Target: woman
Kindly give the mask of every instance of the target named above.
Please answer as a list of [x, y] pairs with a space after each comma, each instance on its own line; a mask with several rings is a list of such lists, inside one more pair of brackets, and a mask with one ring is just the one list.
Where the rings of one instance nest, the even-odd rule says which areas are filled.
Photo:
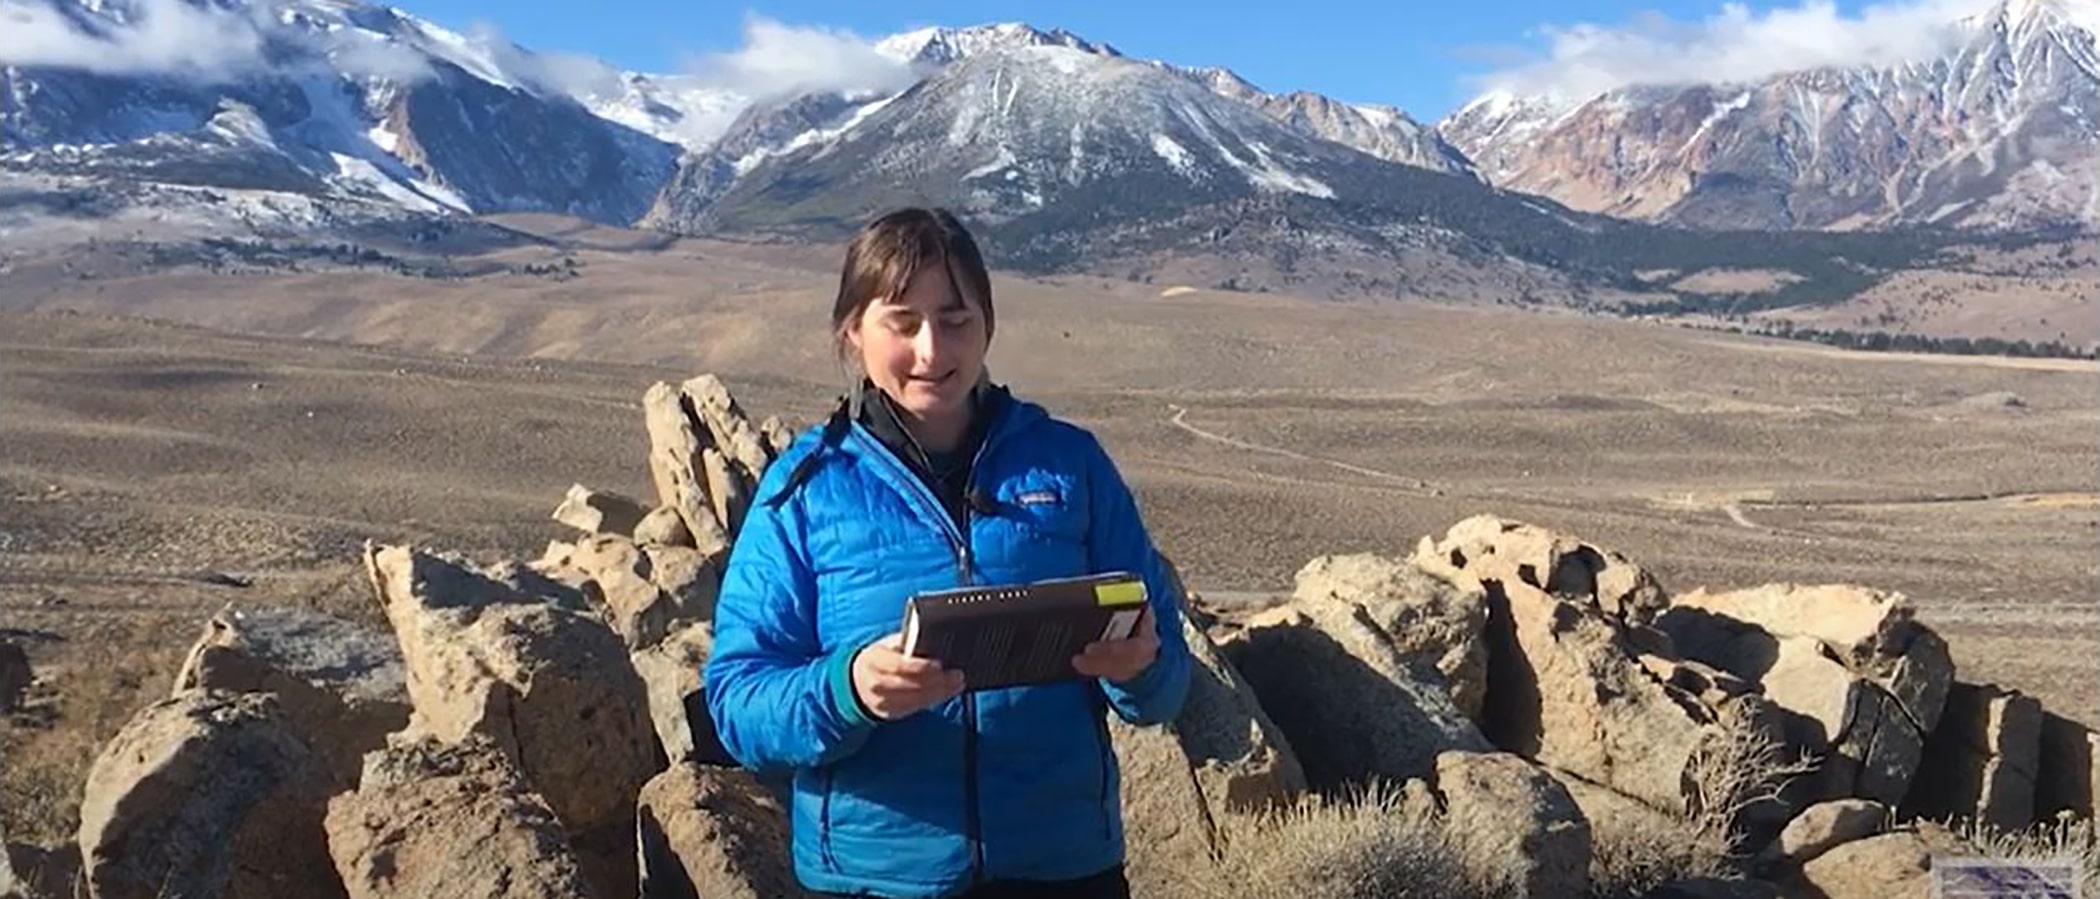
[[[944, 211], [904, 209], [865, 226], [847, 250], [831, 323], [842, 355], [857, 362], [863, 378], [826, 424], [803, 435], [766, 471], [731, 555], [719, 597], [704, 692], [724, 746], [743, 766], [791, 780], [792, 855], [803, 885], [825, 894], [881, 896], [1127, 896], [1118, 768], [1107, 730], [1108, 712], [1139, 726], [1163, 723], [1179, 713], [1190, 673], [1177, 596], [1119, 473], [1093, 435], [990, 383], [983, 363], [996, 325], [988, 272], [971, 235]], [[898, 627], [909, 595], [967, 584], [1013, 583], [1115, 570], [1138, 572], [1148, 586], [1148, 610], [1130, 639], [1097, 642], [1073, 660], [1074, 678], [1050, 685], [968, 692], [959, 673], [902, 653]]]

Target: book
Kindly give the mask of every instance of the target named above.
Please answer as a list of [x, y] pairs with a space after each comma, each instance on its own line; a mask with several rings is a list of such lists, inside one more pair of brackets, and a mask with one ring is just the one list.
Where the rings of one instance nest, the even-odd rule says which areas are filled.
[[1121, 571], [1016, 584], [968, 587], [916, 594], [907, 601], [903, 630], [905, 655], [938, 660], [946, 670], [962, 670], [970, 692], [1083, 678], [1070, 662], [1095, 640], [1128, 638], [1134, 632], [1148, 599], [1145, 583], [1135, 574]]

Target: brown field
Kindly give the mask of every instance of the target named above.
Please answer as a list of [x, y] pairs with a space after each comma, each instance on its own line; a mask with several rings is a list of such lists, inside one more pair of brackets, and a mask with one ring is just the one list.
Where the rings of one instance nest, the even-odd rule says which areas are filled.
[[[1963, 676], [2017, 687], [2087, 724], [2100, 723], [2100, 413], [2094, 364], [1861, 354], [1576, 315], [1422, 305], [1326, 303], [1094, 279], [1001, 280], [994, 375], [1102, 435], [1137, 489], [1156, 536], [1197, 589], [1234, 596], [1287, 589], [1294, 571], [1316, 554], [1369, 550], [1400, 554], [1466, 516], [1486, 511], [1569, 531], [1631, 555], [1676, 590], [1782, 581], [1854, 582], [1906, 592], [1950, 638]], [[0, 632], [25, 643], [45, 680], [31, 712], [9, 725], [0, 807], [10, 839], [62, 840], [92, 751], [135, 707], [162, 695], [204, 617], [225, 603], [300, 603], [374, 617], [354, 555], [362, 540], [413, 541], [474, 554], [532, 556], [563, 531], [546, 517], [571, 482], [647, 496], [640, 395], [651, 382], [715, 370], [750, 411], [813, 422], [839, 387], [822, 332], [830, 275], [823, 252], [679, 242], [660, 250], [623, 248], [623, 235], [592, 234], [576, 280], [506, 275], [447, 282], [342, 270], [290, 274], [124, 273], [121, 263], [75, 258], [98, 275], [67, 279], [26, 260], [0, 279], [0, 371]], [[247, 588], [215, 584], [212, 572], [254, 579]]]

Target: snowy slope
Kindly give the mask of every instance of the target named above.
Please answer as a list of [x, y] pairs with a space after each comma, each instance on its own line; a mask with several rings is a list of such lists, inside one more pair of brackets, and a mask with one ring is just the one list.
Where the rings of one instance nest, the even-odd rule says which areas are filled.
[[2092, 27], [2100, 8], [2095, 0], [2002, 0], [1982, 14], [1954, 23], [1961, 40], [1949, 55], [1890, 68], [1827, 69], [1786, 74], [1752, 84], [1630, 88], [1588, 98], [1483, 96], [1438, 126], [1496, 185], [1549, 196], [1578, 209], [1703, 226], [1855, 228], [1914, 223], [2013, 228], [2066, 224], [2100, 227], [2100, 63]]

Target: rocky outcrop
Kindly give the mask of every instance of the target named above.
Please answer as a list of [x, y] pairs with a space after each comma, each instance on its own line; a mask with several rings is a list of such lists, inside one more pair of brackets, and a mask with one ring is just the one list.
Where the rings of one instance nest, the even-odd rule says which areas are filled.
[[617, 493], [593, 490], [581, 484], [574, 484], [551, 515], [552, 519], [588, 534], [610, 534], [635, 537], [637, 528], [647, 513], [636, 500]]
[[651, 716], [664, 755], [672, 762], [690, 761], [731, 767], [735, 764], [721, 744], [705, 702], [704, 667], [712, 647], [711, 624], [700, 622], [685, 626], [655, 646], [633, 653], [634, 667], [646, 685]]
[[1770, 871], [1784, 871], [1797, 868], [1817, 858], [1833, 847], [1881, 833], [1889, 822], [1890, 809], [1880, 803], [1863, 799], [1841, 799], [1819, 803], [1804, 810], [1787, 824], [1777, 839], [1759, 854], [1757, 861], [1760, 866]]
[[1587, 604], [1620, 623], [1646, 625], [1669, 606], [1665, 592], [1656, 578], [1621, 554], [1544, 528], [1485, 514], [1468, 518], [1451, 527], [1441, 539], [1422, 538], [1412, 560], [1424, 570], [1458, 581], [1518, 581], [1559, 599]]
[[1939, 723], [1923, 747], [1923, 758], [1903, 804], [1904, 816], [1932, 819], [1968, 818], [2009, 832], [2033, 823], [2041, 740], [2042, 716], [2040, 704], [2032, 698], [1991, 685], [1956, 682], [1949, 692]]
[[1294, 599], [1300, 603], [1330, 601], [1361, 605], [1398, 652], [1412, 663], [1432, 670], [1441, 677], [1456, 706], [1477, 723], [1486, 697], [1487, 653], [1484, 637], [1487, 610], [1484, 592], [1434, 576], [1407, 561], [1367, 554], [1316, 557], [1295, 575]]
[[1229, 815], [1260, 813], [1288, 805], [1306, 790], [1306, 776], [1291, 745], [1237, 669], [1200, 629], [1185, 618], [1183, 635], [1193, 655], [1189, 692], [1180, 714], [1168, 728], [1137, 728], [1112, 719], [1112, 739], [1123, 776], [1123, 812], [1134, 883], [1156, 890], [1189, 872], [1209, 870], [1221, 848], [1216, 823]]
[[675, 765], [650, 781], [641, 791], [638, 824], [643, 873], [643, 895], [651, 897], [692, 897], [699, 899], [773, 899], [804, 896], [788, 854], [789, 830], [786, 812], [749, 772], [684, 763]]
[[1296, 603], [1256, 616], [1222, 645], [1226, 656], [1244, 677], [1297, 753], [1311, 788], [1330, 791], [1376, 779], [1397, 783], [1434, 773], [1436, 755], [1448, 750], [1488, 751], [1490, 747], [1474, 724], [1460, 712], [1440, 684], [1420, 677], [1364, 607], [1348, 602]]
[[452, 743], [476, 733], [487, 736], [549, 804], [566, 829], [592, 881], [607, 895], [628, 895], [634, 891], [633, 804], [640, 788], [658, 769], [646, 690], [618, 636], [585, 606], [578, 593], [519, 565], [487, 570], [406, 547], [367, 548], [367, 571], [401, 645], [416, 728]]
[[386, 748], [368, 755], [359, 788], [329, 801], [325, 821], [333, 867], [351, 899], [561, 899], [635, 894], [596, 892], [585, 879], [565, 833], [548, 803], [528, 786], [509, 756], [484, 735], [473, 733], [454, 743], [412, 734], [395, 737]]
[[20, 708], [24, 695], [33, 681], [33, 673], [26, 652], [18, 645], [10, 641], [0, 640], [0, 714], [12, 712]]
[[337, 786], [327, 767], [298, 737], [274, 698], [265, 694], [191, 690], [145, 708], [106, 743], [91, 767], [82, 797], [78, 840], [86, 883], [96, 899], [155, 899], [166, 896], [219, 896], [258, 899], [282, 896], [340, 897], [343, 889], [331, 872], [322, 821], [325, 804]]
[[1805, 865], [1796, 877], [1782, 884], [1783, 894], [1824, 897], [1828, 899], [1896, 899], [1900, 897], [1927, 897], [1935, 895], [1931, 878], [1933, 858], [1974, 856], [1976, 850], [1939, 825], [1922, 822], [1912, 828], [1885, 833], [1842, 844], [1827, 850]]
[[1925, 738], [1936, 727], [1954, 672], [1944, 639], [1915, 620], [1914, 607], [1901, 595], [1845, 585], [1806, 586], [1777, 584], [1749, 590], [1718, 593], [1699, 591], [1673, 599], [1671, 609], [1658, 622], [1680, 652], [1759, 684], [1767, 698], [1787, 712], [1789, 746], [1823, 756], [1819, 797], [1861, 796], [1893, 806], [1901, 802], [1923, 757]]
[[1474, 884], [1492, 888], [1497, 896], [1580, 899], [1588, 895], [1591, 848], [1591, 826], [1565, 788], [1545, 772], [1513, 754], [1453, 751], [1440, 754], [1435, 767], [1436, 792], [1442, 797], [1445, 830], [1472, 871]]
[[213, 617], [188, 655], [175, 681], [175, 693], [203, 690], [272, 694], [294, 733], [326, 761], [338, 782], [354, 787], [366, 752], [385, 746], [386, 736], [406, 726], [410, 712], [400, 651], [391, 634], [311, 610], [295, 608], [228, 608]]

